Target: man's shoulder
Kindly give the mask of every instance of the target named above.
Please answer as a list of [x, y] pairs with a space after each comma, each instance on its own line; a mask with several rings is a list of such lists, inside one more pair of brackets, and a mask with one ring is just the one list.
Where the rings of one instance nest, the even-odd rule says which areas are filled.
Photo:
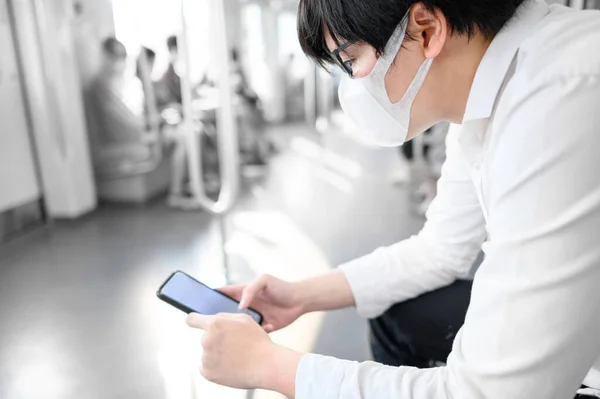
[[552, 6], [548, 15], [534, 28], [532, 33], [522, 44], [517, 59], [517, 73], [525, 75], [529, 82], [544, 80], [551, 81], [558, 79], [573, 78], [596, 75], [600, 75], [600, 11], [591, 10], [581, 11], [576, 11], [563, 6]]

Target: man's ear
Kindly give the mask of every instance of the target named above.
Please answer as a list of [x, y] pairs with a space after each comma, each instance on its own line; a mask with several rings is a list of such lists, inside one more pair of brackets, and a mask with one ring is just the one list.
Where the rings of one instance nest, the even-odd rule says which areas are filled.
[[423, 3], [419, 2], [414, 4], [411, 8], [409, 15], [408, 31], [414, 39], [422, 43], [424, 54], [426, 58], [434, 58], [438, 56], [442, 50], [446, 41], [449, 31], [446, 18], [442, 12], [437, 8], [432, 10], [427, 7]]

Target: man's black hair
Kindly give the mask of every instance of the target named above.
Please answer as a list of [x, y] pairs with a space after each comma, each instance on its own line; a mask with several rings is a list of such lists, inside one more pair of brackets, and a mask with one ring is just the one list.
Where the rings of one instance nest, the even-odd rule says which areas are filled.
[[149, 72], [151, 73], [154, 64], [156, 59], [156, 52], [151, 49], [144, 46], [142, 46], [140, 54], [140, 56], [137, 61], [136, 68], [136, 76], [143, 80], [143, 75], [141, 65], [141, 54], [145, 54], [145, 59], [147, 63], [147, 65], [150, 70]]
[[515, 15], [518, 8], [525, 0], [326, 0], [300, 0], [298, 15], [298, 34], [303, 51], [321, 66], [334, 62], [325, 42], [325, 27], [336, 41], [351, 41], [364, 42], [372, 46], [378, 54], [382, 54], [389, 39], [412, 5], [420, 2], [431, 10], [439, 9], [445, 16], [452, 34], [467, 34], [471, 38], [477, 31], [489, 38], [493, 38], [507, 23]]
[[155, 51], [149, 48], [143, 46], [141, 50], [145, 52], [145, 54], [147, 61], [151, 63], [155, 61], [156, 57], [156, 55]]
[[233, 48], [231, 51], [231, 58], [233, 62], [235, 62], [239, 61], [239, 50], [237, 48]]
[[113, 37], [108, 37], [103, 41], [102, 46], [104, 52], [115, 58], [127, 58], [127, 52], [126, 48], [120, 41]]
[[176, 35], [171, 35], [173, 36], [169, 36], [167, 40], [167, 47], [169, 51], [178, 51], [178, 39]]

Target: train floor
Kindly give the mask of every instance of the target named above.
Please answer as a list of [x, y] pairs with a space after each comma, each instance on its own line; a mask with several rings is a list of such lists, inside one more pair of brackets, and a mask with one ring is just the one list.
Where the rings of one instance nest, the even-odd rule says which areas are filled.
[[[183, 270], [216, 287], [224, 283], [227, 275], [231, 282], [245, 282], [264, 272], [292, 280], [321, 273], [383, 245], [394, 243], [415, 233], [424, 221], [410, 211], [408, 189], [390, 184], [390, 176], [405, 167], [394, 149], [371, 149], [341, 135], [318, 135], [299, 125], [285, 125], [272, 131], [282, 148], [264, 175], [245, 180], [243, 195], [234, 211], [222, 219], [201, 211], [180, 211], [167, 208], [162, 199], [143, 206], [104, 205], [92, 214], [75, 221], [61, 221], [0, 248], [0, 399], [108, 399], [277, 398], [268, 392], [244, 392], [218, 387], [203, 380], [198, 372], [200, 334], [185, 327], [185, 315], [158, 300], [155, 293], [161, 282], [174, 270]], [[290, 328], [272, 335], [274, 340], [296, 349], [361, 361], [369, 359], [367, 324], [351, 309], [305, 316]], [[228, 268], [224, 266], [222, 249], [223, 227], [225, 232]]]

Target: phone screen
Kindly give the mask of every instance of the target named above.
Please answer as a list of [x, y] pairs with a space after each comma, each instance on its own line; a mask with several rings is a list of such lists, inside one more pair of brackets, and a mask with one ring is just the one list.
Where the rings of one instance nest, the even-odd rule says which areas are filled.
[[182, 272], [175, 272], [159, 290], [158, 296], [172, 305], [188, 313], [193, 312], [208, 315], [214, 315], [220, 313], [247, 314], [260, 324], [262, 321], [262, 316], [257, 312], [251, 309], [241, 311], [238, 307], [239, 303], [233, 299], [212, 289], [196, 280], [190, 276]]

